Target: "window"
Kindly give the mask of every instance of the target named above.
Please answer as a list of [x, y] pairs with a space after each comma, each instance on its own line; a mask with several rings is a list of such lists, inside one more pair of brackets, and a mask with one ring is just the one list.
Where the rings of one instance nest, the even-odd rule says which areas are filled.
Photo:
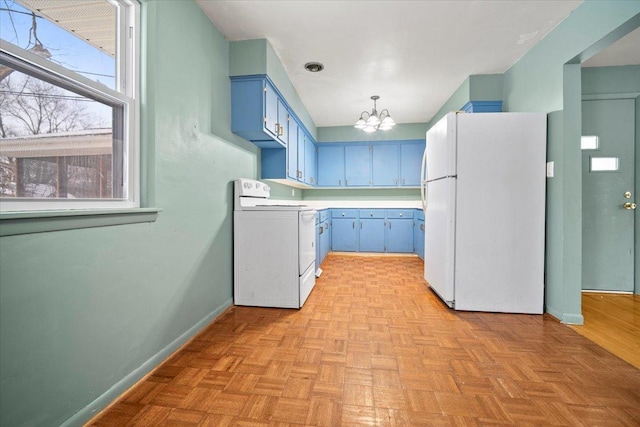
[[589, 135], [587, 136], [582, 136], [581, 139], [581, 149], [584, 150], [595, 150], [599, 148], [599, 137], [594, 135]]
[[139, 5], [135, 0], [68, 0], [57, 2], [38, 0], [5, 0], [0, 12], [0, 210], [15, 211], [139, 207], [139, 152], [138, 39]]
[[619, 171], [619, 158], [615, 157], [590, 157], [590, 171], [592, 172]]

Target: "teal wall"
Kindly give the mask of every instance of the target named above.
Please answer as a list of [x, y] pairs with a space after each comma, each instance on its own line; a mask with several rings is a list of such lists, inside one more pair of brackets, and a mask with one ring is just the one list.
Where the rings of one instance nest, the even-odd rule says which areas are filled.
[[487, 101], [502, 100], [503, 92], [503, 74], [493, 74], [489, 75], [473, 75], [469, 76], [469, 101]]
[[257, 39], [253, 40], [247, 40], [231, 42], [229, 49], [229, 76], [255, 75], [267, 73], [267, 47], [268, 41], [265, 39]]
[[161, 209], [157, 222], [4, 237], [0, 239], [0, 426], [40, 426], [79, 425], [172, 352], [232, 302], [232, 179], [257, 176], [258, 148], [230, 132], [230, 88], [228, 76], [228, 43], [193, 1], [146, 1], [143, 6], [146, 28], [142, 32], [146, 45], [142, 83], [145, 88], [143, 137], [150, 202]]
[[380, 131], [368, 134], [363, 131], [352, 126], [319, 127], [317, 142], [344, 142], [367, 141], [381, 141], [398, 140], [425, 139], [428, 127], [428, 123], [411, 123], [407, 124], [398, 124], [393, 128], [387, 131]]
[[498, 101], [503, 99], [503, 74], [488, 74], [486, 75], [471, 75], [465, 80], [431, 119], [429, 123], [429, 128], [434, 125], [445, 115], [449, 112], [459, 110], [470, 101]]
[[[638, 200], [638, 191], [640, 191], [640, 65], [632, 65], [628, 66], [604, 67], [591, 67], [582, 69], [582, 92], [583, 98], [635, 98], [635, 154], [635, 172], [636, 176], [635, 189], [635, 200]], [[638, 212], [636, 210], [635, 245], [635, 293], [640, 295], [640, 249], [640, 232]]]
[[358, 189], [320, 189], [304, 190], [302, 200], [321, 200], [344, 201], [352, 201], [395, 200], [399, 201], [414, 200], [420, 200], [420, 189], [374, 189], [376, 188]]
[[556, 176], [548, 180], [548, 194], [546, 272], [546, 310], [566, 323], [582, 323], [581, 301], [581, 155], [579, 146], [581, 129], [581, 90], [580, 63], [635, 28], [640, 24], [640, 1], [603, 1], [587, 0], [579, 6], [562, 22], [504, 74], [504, 111], [534, 111], [547, 112], [563, 110], [550, 116], [550, 136], [548, 144], [548, 159], [555, 162]]

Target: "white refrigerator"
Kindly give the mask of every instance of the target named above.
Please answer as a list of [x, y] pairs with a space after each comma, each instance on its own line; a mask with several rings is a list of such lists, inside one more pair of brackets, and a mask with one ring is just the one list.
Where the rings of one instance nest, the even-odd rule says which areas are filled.
[[448, 114], [427, 132], [421, 179], [422, 199], [425, 215], [425, 231], [424, 276], [430, 287], [448, 306], [457, 310], [539, 314], [543, 312], [544, 280], [546, 115], [542, 113], [483, 113], [469, 114], [453, 112]]

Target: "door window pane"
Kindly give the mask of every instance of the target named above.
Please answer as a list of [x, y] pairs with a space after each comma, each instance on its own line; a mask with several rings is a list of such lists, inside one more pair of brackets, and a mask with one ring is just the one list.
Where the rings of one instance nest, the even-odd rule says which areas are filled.
[[590, 171], [594, 172], [605, 171], [619, 171], [619, 159], [616, 157], [593, 157], [589, 160], [591, 161], [590, 166]]
[[599, 148], [599, 137], [594, 135], [589, 135], [587, 136], [582, 136], [581, 139], [581, 149], [584, 150], [594, 150]]

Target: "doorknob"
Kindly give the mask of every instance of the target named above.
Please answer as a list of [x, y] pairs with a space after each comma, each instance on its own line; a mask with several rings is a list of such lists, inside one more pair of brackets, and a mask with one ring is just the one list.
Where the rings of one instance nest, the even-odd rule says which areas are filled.
[[628, 192], [625, 192], [623, 196], [625, 196], [623, 197], [627, 199], [631, 198], [631, 192], [627, 191]]
[[624, 204], [623, 207], [628, 210], [635, 210], [637, 208], [637, 204], [634, 202], [628, 202]]

